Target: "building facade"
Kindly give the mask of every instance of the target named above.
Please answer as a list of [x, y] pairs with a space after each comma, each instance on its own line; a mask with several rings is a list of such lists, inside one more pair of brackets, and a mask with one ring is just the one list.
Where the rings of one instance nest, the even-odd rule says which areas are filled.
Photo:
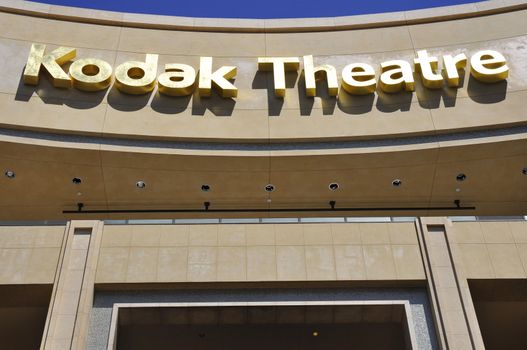
[[527, 109], [527, 2], [495, 0], [420, 10], [312, 19], [215, 19], [138, 14], [58, 6], [37, 2], [0, 0], [0, 171], [0, 348], [5, 349], [338, 349], [487, 350], [527, 349]]

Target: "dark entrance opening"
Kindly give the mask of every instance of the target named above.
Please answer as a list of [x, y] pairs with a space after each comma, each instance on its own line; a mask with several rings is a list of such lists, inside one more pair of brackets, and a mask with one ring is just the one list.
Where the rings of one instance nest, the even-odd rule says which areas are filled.
[[498, 280], [470, 280], [469, 285], [478, 321], [482, 335], [486, 350], [527, 350], [527, 280], [502, 279]]
[[52, 289], [52, 285], [0, 285], [0, 340], [2, 349], [32, 350], [39, 349], [42, 338], [51, 296]]
[[172, 308], [120, 308], [117, 332], [117, 349], [137, 350], [148, 349], [182, 349], [205, 350], [219, 349], [240, 350], [324, 350], [353, 348], [355, 350], [401, 350], [412, 349], [408, 337], [404, 309], [403, 305], [347, 306], [275, 306]]

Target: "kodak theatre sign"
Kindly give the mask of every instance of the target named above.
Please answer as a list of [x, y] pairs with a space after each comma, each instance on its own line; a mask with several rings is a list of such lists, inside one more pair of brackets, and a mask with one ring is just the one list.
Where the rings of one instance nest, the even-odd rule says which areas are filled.
[[[67, 73], [62, 66], [76, 57], [76, 49], [63, 46], [46, 54], [46, 45], [33, 43], [23, 75], [24, 84], [38, 85], [41, 70], [47, 71], [55, 88], [75, 88], [85, 91], [97, 91], [107, 89], [115, 80], [115, 86], [124, 93], [138, 95], [150, 93], [157, 85], [159, 93], [172, 96], [184, 96], [193, 94], [196, 87], [200, 96], [210, 96], [213, 87], [224, 98], [236, 97], [239, 91], [230, 80], [237, 75], [237, 66], [223, 66], [213, 71], [213, 57], [200, 57], [199, 75], [194, 67], [179, 63], [165, 64], [164, 72], [157, 76], [158, 66], [158, 54], [146, 54], [145, 61], [131, 61], [125, 62], [116, 67], [114, 72], [112, 66], [103, 60], [95, 58], [84, 58], [76, 60], [70, 65]], [[393, 60], [380, 63], [380, 74], [378, 78], [373, 67], [365, 63], [352, 63], [342, 68], [340, 84], [335, 66], [327, 64], [314, 67], [313, 56], [303, 56], [303, 64], [307, 96], [316, 96], [317, 92], [316, 80], [326, 78], [329, 96], [337, 96], [340, 88], [352, 95], [363, 95], [375, 92], [378, 85], [381, 90], [388, 93], [395, 93], [402, 90], [414, 92], [415, 86], [413, 71], [420, 73], [423, 85], [430, 89], [442, 88], [445, 79], [449, 87], [459, 87], [460, 83], [459, 71], [467, 66], [467, 56], [463, 53], [454, 56], [448, 55], [441, 56], [443, 71], [438, 70], [439, 58], [428, 55], [427, 50], [420, 50], [412, 63], [402, 60]], [[475, 53], [470, 59], [470, 73], [476, 79], [485, 83], [492, 83], [504, 80], [508, 77], [509, 69], [505, 58], [501, 53], [491, 50], [485, 50]], [[286, 89], [285, 78], [286, 71], [299, 71], [300, 59], [296, 57], [259, 57], [257, 70], [274, 72], [274, 92], [277, 97], [284, 97]]]

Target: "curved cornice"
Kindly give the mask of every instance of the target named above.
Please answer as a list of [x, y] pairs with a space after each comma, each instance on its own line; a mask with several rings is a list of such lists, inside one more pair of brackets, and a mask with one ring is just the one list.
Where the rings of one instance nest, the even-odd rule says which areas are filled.
[[527, 140], [527, 127], [522, 126], [508, 128], [452, 133], [441, 135], [419, 136], [396, 139], [390, 138], [377, 140], [359, 141], [286, 143], [268, 144], [234, 143], [188, 142], [144, 140], [75, 135], [68, 135], [31, 131], [4, 129], [0, 128], [0, 143], [5, 143], [77, 150], [118, 152], [167, 155], [196, 156], [236, 157], [269, 157], [271, 151], [273, 157], [309, 156], [318, 155], [340, 155], [408, 152], [409, 151], [420, 151], [442, 147], [464, 147], [477, 145], [502, 143]]

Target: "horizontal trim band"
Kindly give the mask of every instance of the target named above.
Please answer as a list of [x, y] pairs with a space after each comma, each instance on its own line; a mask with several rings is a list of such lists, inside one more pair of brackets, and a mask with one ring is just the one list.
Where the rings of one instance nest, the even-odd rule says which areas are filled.
[[[349, 141], [305, 142], [249, 143], [219, 142], [192, 142], [160, 141], [77, 135], [69, 135], [0, 128], [0, 141], [16, 143], [18, 138], [23, 145], [23, 139], [48, 141], [60, 143], [95, 145], [136, 148], [144, 150], [145, 148], [156, 149], [166, 149], [200, 151], [241, 151], [258, 152], [281, 151], [296, 151], [333, 150], [386, 147], [417, 145], [424, 145], [434, 143], [470, 140], [474, 141], [494, 137], [514, 136], [523, 138], [527, 131], [527, 126], [517, 126], [508, 128], [499, 128], [475, 131], [470, 131], [420, 136], [380, 139]], [[38, 143], [30, 142], [32, 144], [38, 145]]]
[[476, 206], [469, 206], [463, 207], [456, 200], [456, 206], [442, 207], [362, 207], [340, 208], [335, 207], [323, 208], [279, 208], [259, 209], [255, 208], [237, 209], [209, 209], [207, 205], [202, 209], [115, 209], [93, 210], [84, 210], [83, 204], [79, 202], [77, 210], [63, 210], [62, 214], [109, 214], [132, 213], [273, 213], [318, 212], [358, 212], [387, 211], [460, 211], [475, 210]]

